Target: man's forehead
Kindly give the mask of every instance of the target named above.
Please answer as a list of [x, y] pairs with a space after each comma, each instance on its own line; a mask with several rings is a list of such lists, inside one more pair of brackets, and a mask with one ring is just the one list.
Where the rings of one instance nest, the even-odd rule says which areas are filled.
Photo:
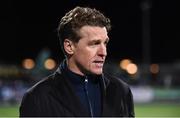
[[105, 27], [91, 26], [84, 26], [80, 29], [79, 34], [81, 37], [86, 37], [93, 36], [99, 38], [97, 37], [101, 38], [99, 37], [103, 38], [102, 37], [106, 39], [107, 37], [108, 39], [107, 31]]

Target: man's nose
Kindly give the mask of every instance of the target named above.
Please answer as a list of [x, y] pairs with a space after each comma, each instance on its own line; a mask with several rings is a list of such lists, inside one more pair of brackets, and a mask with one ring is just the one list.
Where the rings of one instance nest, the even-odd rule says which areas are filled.
[[98, 55], [103, 56], [103, 57], [107, 56], [107, 52], [106, 45], [105, 44], [101, 44], [98, 51]]

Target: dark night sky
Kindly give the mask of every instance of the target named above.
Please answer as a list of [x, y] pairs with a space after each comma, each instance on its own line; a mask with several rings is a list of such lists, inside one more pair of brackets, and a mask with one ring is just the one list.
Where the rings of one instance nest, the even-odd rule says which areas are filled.
[[[89, 6], [94, 7], [102, 12], [111, 19], [113, 28], [110, 34], [110, 38], [111, 40], [108, 46], [109, 58], [114, 59], [130, 58], [140, 63], [143, 61], [142, 47], [142, 11], [140, 6], [141, 0], [126, 0], [122, 1], [86, 0], [61, 0], [57, 1], [53, 0], [45, 1], [29, 1], [23, 0], [19, 1], [13, 0], [0, 1], [0, 63], [20, 63], [22, 59], [27, 57], [34, 58], [37, 56], [39, 51], [43, 48], [48, 48], [52, 51], [52, 55], [55, 59], [60, 60], [62, 59], [62, 53], [59, 46], [59, 42], [56, 34], [56, 30], [58, 23], [59, 19], [68, 11], [72, 8], [77, 5], [84, 6]], [[178, 14], [179, 14], [177, 9], [178, 5], [177, 1], [173, 0], [152, 0], [152, 6], [150, 10], [150, 36], [151, 40], [149, 44], [150, 46], [150, 58], [151, 62], [158, 63], [170, 63], [175, 61], [180, 60], [180, 45], [179, 41], [180, 37]]]

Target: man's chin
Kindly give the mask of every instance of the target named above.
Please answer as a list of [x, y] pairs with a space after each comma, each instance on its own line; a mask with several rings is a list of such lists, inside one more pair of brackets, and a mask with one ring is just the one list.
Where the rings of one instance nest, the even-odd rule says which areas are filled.
[[94, 71], [93, 70], [92, 74], [99, 75], [103, 74], [102, 73], [102, 70], [100, 70], [96, 71], [98, 70]]

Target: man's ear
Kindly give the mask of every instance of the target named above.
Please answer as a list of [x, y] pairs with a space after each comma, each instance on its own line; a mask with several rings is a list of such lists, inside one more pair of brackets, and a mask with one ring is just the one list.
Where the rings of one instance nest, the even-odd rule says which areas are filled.
[[64, 42], [64, 49], [67, 54], [72, 55], [74, 52], [74, 45], [72, 41], [68, 39], [65, 39]]

